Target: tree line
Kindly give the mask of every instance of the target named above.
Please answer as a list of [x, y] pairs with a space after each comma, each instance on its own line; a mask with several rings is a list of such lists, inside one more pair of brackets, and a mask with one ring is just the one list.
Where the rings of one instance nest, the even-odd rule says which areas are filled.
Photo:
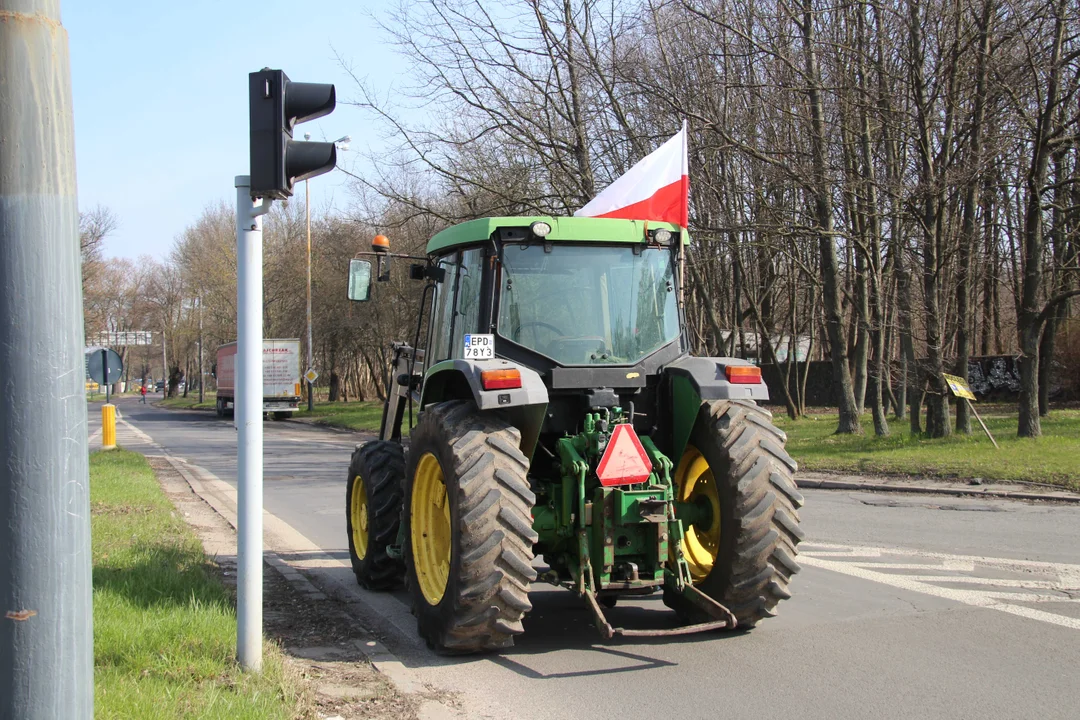
[[[839, 432], [861, 432], [860, 415], [868, 405], [877, 435], [889, 434], [891, 418], [935, 437], [971, 430], [965, 404], [952, 417], [943, 372], [966, 376], [970, 355], [1015, 354], [1020, 372], [1018, 435], [1036, 437], [1049, 406], [1049, 374], [1062, 342], [1076, 344], [1072, 300], [1080, 291], [1080, 148], [1080, 7], [1066, 0], [866, 0], [831, 4], [808, 0], [417, 0], [382, 16], [383, 28], [409, 63], [408, 77], [386, 98], [342, 58], [354, 78], [353, 101], [386, 140], [367, 173], [355, 177], [355, 205], [346, 216], [323, 211], [313, 223], [316, 353], [332, 394], [378, 395], [390, 339], [410, 339], [418, 303], [416, 288], [394, 286], [395, 299], [351, 309], [343, 298], [347, 260], [379, 230], [412, 251], [446, 224], [489, 215], [570, 214], [689, 120], [692, 247], [686, 277], [689, 335], [698, 354], [755, 354], [798, 376], [797, 355], [830, 360], [839, 394]], [[162, 267], [135, 267], [161, 294], [172, 276], [176, 300], [149, 304], [162, 326], [191, 327], [191, 295], [203, 298], [203, 338], [233, 339], [235, 310], [235, 257], [232, 214], [225, 206], [208, 209], [179, 239]], [[267, 336], [302, 336], [304, 316], [302, 218], [295, 203], [276, 209], [267, 222]], [[780, 398], [793, 418], [805, 411], [805, 376], [784, 387]], [[173, 368], [185, 364], [191, 332], [174, 330]]]

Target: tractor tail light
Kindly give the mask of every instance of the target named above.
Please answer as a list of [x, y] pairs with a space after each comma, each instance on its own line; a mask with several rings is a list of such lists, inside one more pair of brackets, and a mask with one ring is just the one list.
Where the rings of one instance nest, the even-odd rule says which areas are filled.
[[521, 376], [519, 370], [515, 369], [499, 369], [495, 370], [486, 370], [481, 372], [482, 387], [486, 390], [513, 389], [522, 387]]
[[761, 384], [761, 371], [759, 367], [750, 365], [728, 365], [725, 369], [726, 375], [730, 383], [737, 384]]

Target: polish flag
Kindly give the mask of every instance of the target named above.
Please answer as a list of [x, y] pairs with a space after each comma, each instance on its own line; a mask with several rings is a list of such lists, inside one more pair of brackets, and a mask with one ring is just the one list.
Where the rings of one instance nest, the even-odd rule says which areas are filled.
[[669, 222], [686, 228], [688, 224], [688, 178], [687, 127], [684, 119], [682, 130], [656, 150], [638, 162], [574, 215], [584, 217], [613, 218]]

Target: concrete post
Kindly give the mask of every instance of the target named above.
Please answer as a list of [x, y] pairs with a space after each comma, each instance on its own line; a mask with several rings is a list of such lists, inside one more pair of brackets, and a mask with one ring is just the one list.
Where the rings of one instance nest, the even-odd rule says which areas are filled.
[[0, 607], [0, 720], [90, 719], [93, 715], [93, 677], [89, 495], [83, 322], [70, 69], [67, 35], [60, 22], [59, 0], [0, 0], [0, 392], [5, 410], [0, 415]]

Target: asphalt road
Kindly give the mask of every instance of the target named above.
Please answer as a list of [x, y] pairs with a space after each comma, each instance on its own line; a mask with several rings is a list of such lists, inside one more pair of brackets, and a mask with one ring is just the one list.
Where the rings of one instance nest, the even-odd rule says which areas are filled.
[[[517, 718], [976, 718], [1078, 718], [1080, 709], [1080, 507], [993, 500], [807, 490], [802, 519], [808, 538], [799, 557], [804, 569], [794, 582], [795, 597], [780, 606], [780, 615], [748, 633], [713, 634], [647, 642], [601, 643], [582, 604], [568, 591], [537, 585], [531, 595], [535, 608], [525, 619], [526, 632], [512, 651], [477, 658], [449, 659], [434, 656], [416, 637], [405, 594], [374, 595], [355, 587], [346, 567], [324, 569], [324, 576], [349, 589], [386, 645], [431, 688], [456, 693], [468, 717]], [[350, 451], [360, 437], [296, 423], [267, 421], [265, 429], [265, 508], [330, 554], [347, 562], [344, 525], [345, 482]], [[234, 485], [236, 430], [212, 414], [163, 410], [125, 397], [117, 403], [127, 424], [118, 432], [121, 444], [154, 453], [147, 439]], [[635, 627], [670, 625], [673, 619], [658, 597], [649, 597], [611, 610], [613, 624]], [[91, 412], [91, 435], [100, 424], [98, 412]]]

